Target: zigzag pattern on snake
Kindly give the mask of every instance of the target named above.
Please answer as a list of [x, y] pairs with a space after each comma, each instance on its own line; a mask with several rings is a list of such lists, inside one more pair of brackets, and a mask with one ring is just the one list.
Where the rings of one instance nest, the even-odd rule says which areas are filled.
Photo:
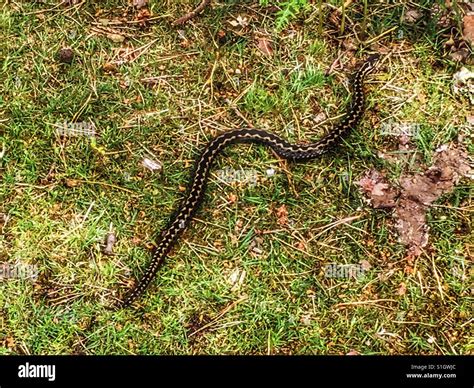
[[352, 101], [345, 117], [325, 136], [316, 142], [309, 144], [292, 144], [272, 133], [262, 130], [247, 128], [236, 129], [223, 133], [209, 142], [197, 160], [196, 165], [187, 194], [181, 205], [171, 218], [168, 224], [161, 233], [153, 253], [151, 261], [139, 282], [116, 307], [127, 307], [141, 296], [155, 276], [159, 268], [179, 237], [189, 224], [202, 202], [209, 173], [214, 160], [224, 148], [232, 144], [243, 143], [253, 143], [265, 145], [273, 149], [278, 155], [284, 159], [297, 162], [310, 160], [316, 158], [333, 147], [359, 123], [364, 111], [364, 98], [363, 85], [364, 77], [374, 69], [380, 55], [373, 55], [361, 66], [354, 76]]

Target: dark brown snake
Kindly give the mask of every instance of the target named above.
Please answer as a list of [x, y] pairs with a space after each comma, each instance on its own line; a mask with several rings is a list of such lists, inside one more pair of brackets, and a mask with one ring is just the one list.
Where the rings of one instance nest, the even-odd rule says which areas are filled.
[[209, 142], [197, 161], [195, 169], [187, 195], [183, 202], [162, 232], [153, 253], [151, 261], [143, 276], [135, 287], [131, 289], [124, 299], [118, 303], [117, 308], [129, 306], [142, 295], [155, 276], [158, 269], [179, 237], [189, 224], [202, 202], [210, 169], [214, 160], [224, 148], [232, 144], [243, 143], [251, 143], [262, 144], [270, 147], [282, 158], [292, 161], [305, 161], [316, 158], [333, 147], [357, 125], [364, 113], [364, 94], [363, 87], [364, 77], [374, 69], [380, 55], [373, 55], [364, 62], [354, 76], [352, 101], [349, 109], [343, 120], [334, 127], [332, 131], [315, 143], [307, 144], [292, 144], [272, 133], [262, 130], [247, 128], [231, 130], [216, 137]]

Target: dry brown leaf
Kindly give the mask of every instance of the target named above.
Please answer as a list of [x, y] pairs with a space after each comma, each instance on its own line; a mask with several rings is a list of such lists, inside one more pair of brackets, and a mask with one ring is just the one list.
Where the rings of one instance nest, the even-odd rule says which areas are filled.
[[228, 278], [227, 277], [227, 282], [232, 286], [231, 290], [232, 292], [237, 291], [241, 288], [244, 282], [246, 275], [246, 271], [243, 269], [235, 268]]
[[452, 60], [458, 62], [464, 62], [468, 57], [469, 59], [470, 54], [469, 50], [466, 48], [462, 48], [454, 50], [449, 54]]
[[361, 353], [356, 350], [352, 349], [345, 355], [360, 355]]
[[288, 224], [288, 212], [286, 207], [287, 206], [283, 204], [283, 205], [278, 208], [277, 208], [276, 212], [278, 220], [278, 224], [283, 226]]
[[65, 181], [65, 183], [67, 187], [72, 188], [77, 186], [81, 183], [80, 182], [74, 179], [69, 179], [68, 177]]
[[102, 67], [104, 71], [110, 73], [114, 73], [118, 72], [118, 68], [117, 64], [113, 63], [107, 62]]
[[350, 37], [345, 39], [344, 39], [342, 43], [344, 48], [347, 50], [352, 51], [356, 51], [358, 47], [358, 45], [355, 40], [354, 38]]
[[364, 271], [367, 270], [368, 270], [372, 267], [370, 263], [366, 260], [361, 260], [359, 263]]
[[469, 14], [464, 16], [463, 21], [463, 37], [465, 41], [472, 45], [474, 44], [474, 14]]
[[147, 158], [144, 158], [141, 163], [143, 167], [144, 167], [153, 172], [156, 171], [160, 171], [163, 169], [163, 165], [161, 161], [158, 161]]
[[151, 14], [149, 10], [147, 9], [143, 9], [139, 11], [136, 18], [139, 21], [146, 22], [151, 16]]
[[401, 296], [406, 294], [406, 289], [407, 291], [406, 285], [403, 281], [399, 286], [398, 290], [397, 291], [397, 295], [400, 295]]
[[301, 241], [298, 241], [296, 244], [296, 248], [302, 251], [305, 251], [306, 250], [306, 246], [305, 242]]
[[311, 314], [309, 313], [305, 313], [307, 314], [303, 314], [300, 318], [300, 322], [304, 325], [307, 326], [311, 325]]
[[114, 246], [117, 241], [117, 238], [115, 234], [113, 233], [108, 233], [106, 236], [105, 241], [105, 245], [102, 251], [105, 255], [111, 256], [114, 254], [113, 250]]
[[7, 348], [11, 349], [15, 347], [15, 342], [14, 338], [9, 336], [10, 337], [6, 337], [6, 344]]
[[248, 18], [244, 16], [238, 15], [234, 20], [230, 20], [229, 23], [231, 26], [235, 27], [239, 27], [243, 28], [248, 26]]
[[358, 182], [359, 185], [369, 198], [371, 203], [374, 208], [391, 208], [395, 206], [398, 194], [397, 190], [392, 187], [384, 175], [375, 170], [371, 170], [362, 178]]
[[471, 178], [474, 174], [470, 166], [467, 152], [461, 147], [450, 146], [446, 144], [438, 148], [434, 157], [434, 164], [424, 171], [416, 174], [408, 174], [402, 175], [397, 186], [391, 184], [382, 173], [375, 170], [367, 173], [358, 183], [368, 197], [373, 208], [395, 208], [394, 215], [396, 220], [395, 227], [399, 236], [399, 241], [408, 247], [408, 253], [416, 257], [422, 253], [423, 249], [428, 243], [429, 228], [426, 221], [426, 213], [430, 206], [442, 195], [450, 192], [462, 177]]
[[405, 23], [411, 24], [417, 22], [423, 15], [420, 11], [420, 10], [413, 8], [414, 9], [409, 9], [404, 15], [402, 19]]
[[261, 37], [257, 38], [257, 48], [265, 55], [269, 57], [271, 57], [273, 54], [273, 49], [271, 41], [264, 37]]
[[240, 218], [239, 220], [237, 220], [235, 224], [233, 233], [230, 236], [232, 245], [237, 246], [239, 242], [239, 236], [242, 232], [243, 226], [243, 222]]
[[238, 199], [237, 195], [236, 195], [232, 193], [230, 194], [229, 194], [227, 198], [230, 203], [235, 203]]
[[132, 242], [132, 244], [136, 245], [140, 245], [141, 241], [142, 241], [140, 237], [136, 236], [133, 236], [131, 240]]
[[133, 0], [132, 5], [137, 8], [139, 9], [146, 6], [148, 4], [148, 0]]
[[109, 33], [108, 35], [107, 33], [107, 38], [114, 42], [115, 43], [120, 43], [124, 42], [125, 38], [123, 35], [113, 33]]

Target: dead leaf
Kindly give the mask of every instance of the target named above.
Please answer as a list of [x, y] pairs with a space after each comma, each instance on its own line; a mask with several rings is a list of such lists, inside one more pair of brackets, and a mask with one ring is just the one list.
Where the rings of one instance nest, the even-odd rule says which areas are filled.
[[358, 184], [369, 198], [370, 202], [374, 208], [390, 208], [396, 206], [396, 199], [398, 195], [398, 191], [392, 187], [384, 175], [375, 170], [371, 170], [362, 178], [357, 182]]
[[242, 232], [243, 226], [243, 221], [240, 219], [236, 221], [234, 228], [234, 230], [230, 237], [231, 237], [231, 241], [234, 246], [238, 245], [239, 240], [239, 236]]
[[9, 336], [10, 337], [6, 337], [6, 344], [7, 348], [11, 349], [15, 347], [15, 342], [14, 338]]
[[256, 255], [258, 255], [257, 256], [262, 254], [263, 252], [264, 251], [260, 248], [264, 240], [260, 237], [255, 237], [251, 242], [249, 246], [249, 251]]
[[460, 94], [464, 95], [469, 98], [471, 105], [474, 105], [474, 72], [470, 71], [466, 67], [462, 67], [458, 72], [453, 75], [453, 84], [452, 86], [454, 94]]
[[366, 260], [361, 260], [359, 263], [364, 271], [365, 271], [371, 268], [372, 267], [370, 263]]
[[264, 37], [261, 37], [257, 38], [257, 48], [265, 55], [269, 57], [271, 57], [273, 54], [273, 50], [271, 41]]
[[452, 60], [458, 62], [464, 62], [468, 57], [469, 59], [470, 54], [469, 50], [466, 48], [459, 48], [461, 49], [456, 49], [451, 52], [449, 54]]
[[151, 14], [149, 10], [147, 9], [143, 9], [139, 11], [136, 18], [139, 21], [146, 22], [151, 16]]
[[240, 27], [244, 28], [248, 26], [248, 18], [244, 16], [238, 15], [236, 19], [229, 21], [229, 24], [234, 27]]
[[306, 246], [305, 242], [303, 241], [298, 241], [296, 244], [296, 248], [302, 251], [305, 251], [307, 247]]
[[137, 236], [133, 236], [131, 240], [132, 242], [132, 244], [136, 245], [140, 245], [140, 244], [142, 240], [141, 238]]
[[113, 250], [114, 246], [117, 241], [116, 235], [113, 233], [108, 233], [106, 236], [105, 242], [106, 244], [102, 251], [104, 255], [106, 255], [110, 256], [114, 255]]
[[117, 64], [113, 63], [107, 62], [102, 67], [104, 71], [110, 73], [114, 73], [118, 72], [118, 68]]
[[155, 161], [148, 158], [144, 158], [141, 163], [143, 167], [147, 168], [148, 169], [153, 172], [154, 171], [161, 171], [163, 167], [163, 164], [159, 161]]
[[469, 14], [464, 16], [463, 21], [463, 37], [465, 41], [472, 45], [474, 44], [474, 14]]
[[283, 205], [278, 208], [277, 208], [276, 212], [278, 220], [278, 224], [283, 226], [288, 224], [288, 212], [286, 207], [287, 206], [283, 204]]
[[344, 39], [342, 43], [344, 48], [349, 51], [356, 51], [358, 48], [358, 46], [354, 38], [350, 37], [345, 39]]
[[399, 286], [398, 290], [397, 291], [397, 295], [400, 295], [401, 296], [406, 294], [406, 289], [407, 291], [406, 285], [403, 281]]
[[463, 176], [472, 179], [474, 175], [469, 163], [468, 154], [463, 148], [446, 145], [439, 148], [434, 156], [434, 164], [426, 170], [416, 174], [406, 174], [401, 176], [397, 189], [389, 182], [382, 173], [376, 171], [370, 172], [358, 182], [368, 197], [370, 202], [374, 208], [381, 207], [395, 207], [394, 217], [397, 221], [394, 226], [398, 233], [400, 242], [407, 246], [409, 255], [418, 256], [422, 253], [422, 249], [428, 244], [428, 236], [429, 228], [426, 222], [426, 213], [432, 203], [442, 195], [450, 192]]
[[414, 8], [410, 9], [404, 14], [404, 15], [402, 19], [404, 23], [412, 24], [418, 21], [423, 15], [418, 9]]
[[114, 42], [115, 43], [121, 43], [125, 41], [125, 37], [122, 35], [113, 33], [109, 33], [108, 35], [107, 33], [107, 38]]
[[68, 177], [65, 181], [66, 186], [70, 188], [77, 187], [80, 183], [80, 182], [74, 179], [70, 179]]
[[300, 317], [300, 321], [303, 325], [307, 326], [311, 325], [312, 318], [310, 313], [306, 313], [308, 314], [304, 314]]
[[232, 193], [230, 194], [229, 194], [227, 198], [229, 202], [233, 204], [234, 203], [238, 200], [238, 199], [237, 195], [236, 195]]
[[345, 355], [353, 356], [354, 355], [360, 355], [361, 353], [356, 350], [352, 349]]
[[133, 0], [132, 5], [137, 8], [139, 9], [146, 6], [148, 4], [148, 0]]
[[227, 279], [228, 283], [232, 286], [230, 291], [234, 292], [239, 290], [243, 284], [246, 276], [246, 271], [242, 269], [236, 268], [234, 270]]

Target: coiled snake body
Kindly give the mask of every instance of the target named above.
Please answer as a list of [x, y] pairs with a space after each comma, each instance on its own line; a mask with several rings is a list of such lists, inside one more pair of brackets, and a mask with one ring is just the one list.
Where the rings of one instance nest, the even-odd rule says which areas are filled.
[[214, 160], [224, 148], [232, 144], [243, 143], [253, 143], [260, 144], [270, 147], [282, 158], [293, 161], [304, 161], [316, 158], [327, 151], [345, 136], [353, 128], [357, 125], [361, 118], [364, 110], [364, 98], [363, 85], [364, 77], [375, 68], [379, 55], [372, 55], [356, 72], [353, 83], [353, 95], [350, 108], [342, 121], [334, 127], [332, 131], [315, 143], [307, 144], [292, 144], [272, 133], [262, 130], [248, 128], [231, 130], [220, 135], [209, 142], [197, 161], [194, 173], [188, 193], [178, 210], [170, 220], [166, 228], [162, 231], [158, 244], [154, 250], [151, 261], [143, 276], [138, 283], [116, 307], [127, 307], [142, 295], [155, 276], [158, 269], [180, 235], [188, 225], [202, 202], [210, 169]]

